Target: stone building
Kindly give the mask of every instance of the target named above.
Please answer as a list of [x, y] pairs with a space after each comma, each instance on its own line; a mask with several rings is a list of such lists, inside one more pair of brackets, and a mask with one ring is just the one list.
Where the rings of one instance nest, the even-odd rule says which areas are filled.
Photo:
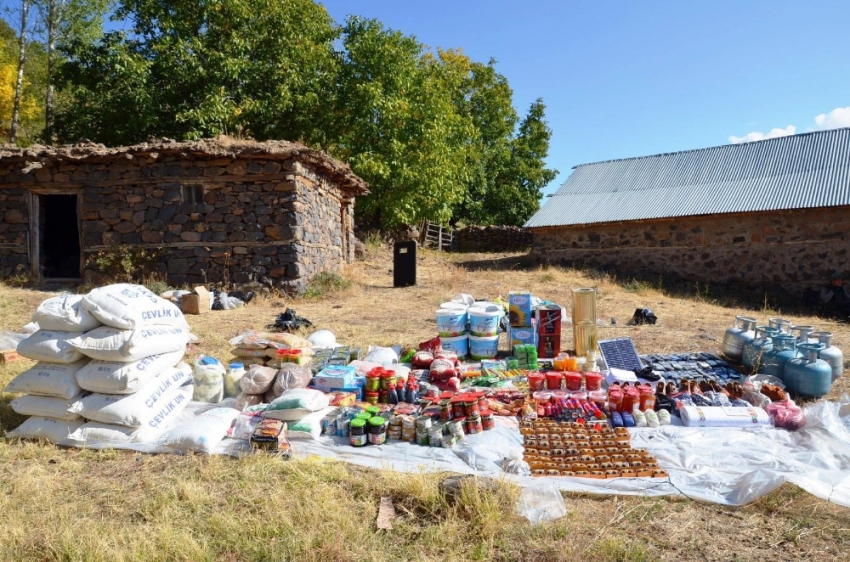
[[831, 271], [850, 271], [850, 129], [844, 128], [740, 144], [579, 165], [565, 183], [525, 225], [533, 232], [533, 254], [542, 261], [584, 265], [617, 271], [620, 275], [662, 276], [671, 274], [694, 282], [735, 284], [752, 287], [777, 287], [796, 295], [805, 288], [825, 284]]
[[0, 148], [0, 276], [20, 270], [47, 278], [75, 279], [96, 278], [97, 258], [104, 252], [145, 250], [157, 256], [159, 272], [173, 285], [227, 281], [238, 285], [257, 282], [289, 292], [299, 292], [314, 274], [335, 269], [354, 258], [354, 197], [368, 193], [366, 184], [343, 164], [318, 151], [293, 143], [280, 141], [258, 142], [223, 138], [193, 142], [158, 141], [129, 147], [109, 148], [91, 143], [65, 147]]

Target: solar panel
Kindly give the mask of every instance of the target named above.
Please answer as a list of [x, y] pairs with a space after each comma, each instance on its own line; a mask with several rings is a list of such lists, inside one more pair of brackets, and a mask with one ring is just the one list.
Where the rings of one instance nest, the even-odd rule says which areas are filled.
[[625, 337], [608, 340], [599, 341], [598, 344], [604, 359], [608, 368], [616, 368], [631, 371], [635, 371], [640, 370], [643, 366], [630, 337]]

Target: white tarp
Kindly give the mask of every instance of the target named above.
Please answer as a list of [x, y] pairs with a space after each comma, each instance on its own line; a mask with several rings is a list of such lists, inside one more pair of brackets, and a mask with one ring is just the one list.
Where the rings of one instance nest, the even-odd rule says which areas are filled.
[[[521, 451], [521, 439], [515, 420], [499, 418], [495, 430], [468, 436], [451, 450], [390, 441], [384, 446], [349, 447], [347, 438], [323, 437], [317, 440], [292, 440], [291, 445], [295, 455], [311, 454], [364, 466], [411, 472], [423, 470], [442, 471], [506, 478], [524, 487], [549, 482], [561, 490], [591, 493], [657, 496], [675, 494], [725, 505], [744, 505], [770, 492], [785, 482], [791, 482], [818, 497], [850, 507], [850, 397], [845, 396], [840, 402], [820, 402], [806, 408], [808, 425], [795, 433], [770, 427], [750, 428], [689, 428], [677, 425], [655, 429], [641, 428], [632, 431], [632, 446], [649, 450], [670, 474], [670, 479], [623, 478], [606, 480], [522, 477], [504, 474], [499, 465], [513, 452]], [[225, 439], [216, 449], [216, 454], [250, 454], [250, 444], [245, 440]], [[228, 404], [216, 405], [192, 402], [176, 423], [184, 423], [206, 409]], [[115, 446], [145, 452], [167, 452], [166, 448], [155, 443], [128, 443]], [[113, 445], [88, 442], [88, 448], [105, 448]]]

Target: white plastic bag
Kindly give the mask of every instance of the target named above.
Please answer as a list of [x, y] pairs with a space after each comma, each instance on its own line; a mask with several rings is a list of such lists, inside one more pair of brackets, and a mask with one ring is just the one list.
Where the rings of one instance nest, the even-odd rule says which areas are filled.
[[94, 359], [117, 362], [130, 362], [137, 361], [149, 356], [183, 350], [191, 337], [188, 328], [179, 326], [155, 325], [147, 325], [134, 330], [122, 330], [106, 326], [97, 328], [68, 341], [76, 350]]
[[56, 330], [72, 332], [85, 332], [100, 326], [101, 322], [81, 306], [83, 295], [64, 294], [45, 300], [39, 305], [32, 318], [42, 330]]
[[80, 394], [81, 389], [76, 380], [76, 374], [88, 361], [82, 360], [75, 363], [67, 364], [60, 364], [41, 362], [14, 378], [5, 388], [5, 392], [20, 393], [60, 398], [68, 400]]
[[245, 411], [241, 411], [237, 417], [232, 431], [230, 435], [233, 439], [249, 440], [255, 428], [262, 420], [262, 415], [255, 412]]
[[[191, 369], [184, 362], [176, 367], [165, 371], [148, 383], [136, 393], [128, 395], [113, 395], [94, 393], [84, 397], [75, 404], [72, 410], [90, 420], [110, 424], [137, 427], [145, 425], [156, 416], [163, 413], [163, 408], [168, 408], [175, 396], [182, 395], [177, 404], [184, 400], [192, 400], [191, 386], [181, 387], [185, 382], [191, 380]], [[186, 388], [190, 389], [187, 395]]]
[[70, 341], [80, 334], [65, 331], [49, 330], [39, 330], [21, 341], [18, 345], [17, 350], [19, 354], [32, 360], [64, 364], [73, 363], [83, 358], [82, 353], [73, 347]]
[[395, 363], [398, 363], [399, 357], [397, 351], [390, 347], [370, 347], [363, 361], [378, 363], [385, 366]]
[[301, 388], [286, 391], [279, 397], [272, 402], [264, 412], [264, 417], [274, 419], [285, 421], [290, 421], [299, 420], [314, 412], [328, 407], [329, 403], [329, 395], [314, 389]]
[[8, 330], [0, 330], [0, 350], [16, 350], [20, 342], [27, 337], [28, 334], [12, 332]]
[[108, 394], [132, 394], [162, 372], [177, 365], [184, 356], [184, 349], [176, 351], [153, 355], [130, 363], [123, 362], [92, 360], [77, 372], [76, 377], [80, 387], [85, 390]]
[[[225, 367], [219, 361], [211, 357], [201, 355], [195, 361], [193, 370], [194, 384], [195, 386], [193, 400], [201, 402], [214, 403], [218, 403], [223, 399]], [[212, 360], [212, 363], [205, 363], [204, 360]]]
[[182, 453], [193, 452], [212, 454], [216, 447], [224, 438], [235, 418], [239, 415], [239, 411], [232, 408], [226, 408], [222, 407], [209, 410], [198, 415], [189, 422], [176, 425], [167, 431], [159, 438], [158, 443], [164, 445], [169, 451]]
[[79, 428], [83, 424], [82, 420], [73, 420], [71, 421], [35, 416], [27, 419], [18, 427], [6, 434], [8, 438], [34, 439], [43, 439], [56, 444], [69, 444], [69, 436]]
[[287, 437], [290, 439], [317, 439], [321, 436], [322, 426], [321, 428], [323, 418], [336, 408], [328, 407], [309, 414], [299, 420], [287, 422]]
[[312, 345], [316, 349], [329, 348], [336, 347], [337, 343], [335, 335], [330, 330], [322, 329], [323, 330], [318, 330], [309, 335], [307, 339]]
[[563, 517], [568, 513], [561, 493], [557, 487], [550, 483], [541, 482], [534, 484], [523, 489], [516, 508], [517, 514], [526, 518], [533, 524], [555, 521]]
[[82, 307], [91, 313], [105, 325], [124, 330], [128, 330], [143, 326], [151, 325], [187, 327], [186, 321], [181, 310], [174, 304], [156, 295], [141, 285], [123, 284], [114, 284], [94, 289], [82, 298]]
[[10, 405], [13, 410], [20, 415], [44, 417], [67, 421], [71, 421], [80, 418], [79, 414], [67, 411], [80, 397], [80, 395], [70, 399], [30, 395], [26, 395], [17, 398], [11, 401]]

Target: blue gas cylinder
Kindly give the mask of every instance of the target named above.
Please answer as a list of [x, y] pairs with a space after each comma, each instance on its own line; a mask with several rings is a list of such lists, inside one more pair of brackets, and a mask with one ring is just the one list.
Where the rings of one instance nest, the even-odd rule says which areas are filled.
[[745, 344], [742, 358], [742, 362], [745, 367], [756, 373], [759, 372], [764, 354], [773, 349], [773, 343], [771, 337], [779, 334], [779, 329], [768, 326], [757, 326], [755, 330], [755, 336], [753, 340], [749, 341]]
[[818, 343], [800, 343], [798, 349], [806, 353], [806, 356], [791, 359], [785, 363], [783, 380], [786, 386], [786, 390], [794, 394], [817, 397], [822, 397], [830, 392], [832, 384], [832, 368], [827, 362], [819, 358], [820, 351], [825, 348], [824, 344]]
[[760, 373], [774, 376], [783, 380], [784, 367], [789, 360], [799, 356], [796, 347], [797, 340], [795, 336], [779, 334], [772, 337], [773, 349], [765, 352], [762, 359]]

